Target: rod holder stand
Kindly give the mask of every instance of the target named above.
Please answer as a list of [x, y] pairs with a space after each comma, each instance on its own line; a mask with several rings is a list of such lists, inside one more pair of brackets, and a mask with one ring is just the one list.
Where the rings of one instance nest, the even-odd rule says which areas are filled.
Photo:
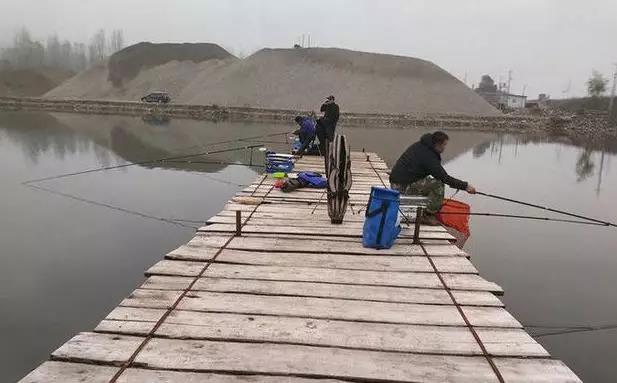
[[242, 221], [241, 210], [236, 210], [236, 231], [235, 236], [240, 236], [243, 234], [241, 233], [242, 227]]
[[425, 208], [420, 206], [416, 208], [416, 216], [414, 226], [413, 244], [417, 244], [416, 245], [420, 244], [420, 227]]

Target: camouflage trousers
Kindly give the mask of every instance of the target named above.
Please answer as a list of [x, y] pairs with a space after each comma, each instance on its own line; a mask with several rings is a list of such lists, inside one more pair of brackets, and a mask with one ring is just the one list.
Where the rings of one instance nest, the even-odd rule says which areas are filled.
[[411, 184], [392, 184], [391, 188], [398, 191], [404, 195], [419, 196], [423, 196], [429, 199], [426, 211], [431, 214], [437, 213], [441, 208], [443, 204], [445, 191], [444, 183], [429, 176]]

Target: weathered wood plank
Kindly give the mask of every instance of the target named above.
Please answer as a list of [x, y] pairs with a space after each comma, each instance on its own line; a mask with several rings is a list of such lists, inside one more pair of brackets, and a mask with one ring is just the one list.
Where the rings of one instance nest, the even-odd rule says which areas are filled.
[[[260, 265], [322, 268], [368, 270], [391, 271], [409, 271], [432, 272], [433, 268], [426, 257], [375, 256], [367, 255], [363, 256], [339, 254], [315, 253], [284, 253], [256, 252], [237, 250], [230, 250], [224, 249], [215, 261], [220, 262], [235, 263], [251, 265]], [[452, 259], [461, 260], [470, 263], [467, 259], [457, 257]], [[470, 270], [462, 262], [460, 269]]]
[[476, 328], [476, 331], [482, 342], [486, 348], [488, 353], [492, 355], [503, 356], [550, 357], [548, 352], [528, 334], [522, 329], [510, 329], [488, 328]]
[[147, 336], [154, 328], [156, 322], [123, 321], [113, 320], [109, 320], [105, 319], [99, 323], [94, 330], [94, 332], [108, 333], [123, 334], [128, 335]]
[[[366, 301], [360, 306], [357, 301], [337, 299], [255, 295], [226, 293], [200, 292], [195, 292], [181, 300], [177, 308], [183, 310], [272, 315], [312, 318], [348, 320], [389, 323], [424, 324], [460, 326], [464, 325], [464, 321], [454, 306], [392, 303]], [[504, 323], [503, 327], [507, 327], [508, 323]], [[491, 313], [484, 313], [487, 317]]]
[[496, 283], [488, 281], [476, 274], [466, 274], [444, 273], [440, 273], [447, 287], [454, 290], [477, 290], [490, 291], [497, 294], [503, 294], [503, 289]]
[[167, 310], [163, 309], [146, 308], [134, 309], [134, 308], [118, 306], [107, 315], [106, 320], [128, 321], [149, 322], [156, 322], [160, 320]]
[[183, 290], [188, 288], [193, 279], [189, 277], [179, 277], [157, 276], [148, 277], [140, 287], [140, 289], [167, 290]]
[[77, 362], [82, 361], [103, 362], [115, 365], [119, 365], [126, 362], [136, 350], [138, 346], [142, 343], [143, 338], [130, 336], [111, 334], [91, 333], [85, 333], [78, 334], [52, 353], [52, 358], [58, 360], [75, 361]]
[[202, 271], [206, 264], [202, 262], [197, 262], [177, 260], [171, 260], [165, 259], [160, 261], [144, 272], [146, 276], [154, 275], [177, 276], [197, 276]]
[[[345, 221], [341, 224], [333, 225], [330, 220], [327, 214], [311, 214], [303, 211], [300, 215], [297, 211], [292, 211], [288, 213], [278, 214], [272, 214], [268, 217], [264, 217], [260, 214], [255, 212], [248, 222], [252, 225], [271, 225], [278, 226], [283, 222], [285, 226], [296, 227], [319, 227], [338, 228], [357, 229], [362, 230], [364, 222], [364, 215], [355, 215], [345, 216]], [[206, 222], [209, 224], [217, 223], [224, 224], [231, 224], [235, 225], [235, 212], [227, 212], [209, 218]], [[446, 232], [446, 229], [441, 226], [435, 226], [421, 225], [421, 231], [426, 232]], [[243, 222], [249, 217], [245, 214]]]
[[120, 303], [120, 306], [141, 307], [160, 308], [162, 309], [171, 307], [175, 303], [182, 293], [181, 291], [167, 290], [137, 289]]
[[327, 379], [313, 379], [299, 378], [290, 376], [240, 375], [227, 375], [211, 373], [182, 372], [176, 371], [156, 370], [131, 368], [124, 371], [117, 381], [117, 383], [343, 383], [339, 380]]
[[47, 361], [31, 372], [25, 377], [18, 382], [21, 383], [80, 383], [84, 382], [93, 383], [108, 383], [117, 372], [120, 367], [101, 366], [86, 364], [52, 361]]
[[494, 362], [507, 383], [583, 383], [562, 361], [548, 359], [529, 359], [507, 358], [495, 358]]
[[170, 339], [152, 339], [136, 359], [136, 363], [151, 368], [161, 368], [197, 371], [228, 371], [245, 374], [257, 373], [268, 374], [279, 374], [322, 378], [329, 377], [364, 380], [382, 380], [386, 381], [439, 383], [450, 382], [498, 382], [485, 357], [467, 357], [445, 356], [340, 349], [329, 347], [316, 347], [289, 345], [199, 341], [185, 341]]
[[443, 286], [435, 273], [392, 272], [357, 270], [326, 269], [320, 268], [263, 266], [219, 264], [211, 264], [205, 275], [208, 277], [271, 280], [279, 280], [311, 282], [386, 286], [409, 287], [439, 288]]
[[[231, 249], [246, 250], [259, 250], [272, 251], [273, 249], [283, 252], [291, 252], [296, 251], [318, 253], [362, 254], [375, 255], [375, 249], [364, 248], [360, 242], [346, 242], [344, 243], [319, 239], [309, 239], [297, 240], [292, 238], [276, 237], [257, 237], [243, 236], [234, 238], [227, 247]], [[413, 245], [396, 245], [389, 249], [380, 250], [376, 253], [385, 255], [424, 255], [420, 247]]]
[[509, 312], [502, 308], [492, 307], [462, 306], [462, 309], [472, 326], [481, 327], [494, 327], [517, 328], [522, 328], [522, 326]]
[[[305, 221], [294, 219], [286, 220], [283, 215], [277, 219], [267, 220], [249, 219], [242, 229], [243, 232], [264, 233], [313, 234], [318, 234], [328, 236], [347, 236], [362, 237], [363, 222], [351, 223], [338, 225], [334, 225], [325, 219], [320, 221], [311, 222], [310, 216], [302, 217]], [[219, 222], [209, 222], [208, 225], [201, 227], [197, 230], [207, 232], [235, 232], [235, 216], [233, 217], [213, 217], [212, 221], [227, 221], [223, 223]], [[420, 230], [420, 237], [426, 239], [438, 239], [453, 240], [454, 237], [441, 227], [437, 226], [422, 226]], [[409, 226], [403, 225], [399, 238], [413, 237], [413, 226]]]
[[354, 322], [330, 320], [251, 315], [193, 312], [176, 310], [170, 314], [156, 332], [157, 335], [171, 338], [246, 341], [340, 347], [384, 351], [391, 351], [471, 355], [481, 355], [482, 351], [467, 327], [426, 326]]
[[[446, 290], [432, 289], [409, 288], [378, 286], [371, 286], [315, 283], [304, 282], [224, 279], [214, 278], [200, 278], [193, 287], [194, 290], [203, 291], [251, 293], [261, 295], [301, 296], [310, 297], [337, 298], [353, 300], [365, 300], [406, 303], [447, 304], [453, 304]], [[503, 303], [492, 293], [481, 291], [452, 291], [459, 304], [466, 305], [495, 306], [502, 307]]]

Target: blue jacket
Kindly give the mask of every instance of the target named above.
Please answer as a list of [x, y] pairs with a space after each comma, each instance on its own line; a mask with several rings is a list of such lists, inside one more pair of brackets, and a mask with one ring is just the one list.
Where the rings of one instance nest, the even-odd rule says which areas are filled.
[[301, 121], [299, 123], [300, 127], [300, 131], [299, 133], [303, 136], [314, 136], [316, 133], [316, 122], [313, 118], [309, 117], [303, 117]]

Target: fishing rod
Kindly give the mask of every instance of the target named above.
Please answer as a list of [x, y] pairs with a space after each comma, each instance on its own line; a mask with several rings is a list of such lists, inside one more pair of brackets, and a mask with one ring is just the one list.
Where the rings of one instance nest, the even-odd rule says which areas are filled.
[[482, 192], [477, 192], [477, 194], [496, 199], [514, 203], [526, 206], [540, 209], [560, 214], [577, 218], [597, 223], [602, 225], [607, 226], [617, 227], [617, 224], [611, 222], [605, 221], [572, 213], [539, 205], [526, 202], [496, 195]]
[[158, 159], [148, 160], [141, 161], [118, 165], [85, 170], [77, 172], [61, 174], [22, 182], [23, 185], [27, 185], [35, 183], [80, 175], [102, 171], [112, 170], [122, 168], [138, 165], [143, 165], [158, 162], [162, 162], [183, 159], [207, 155], [216, 154], [252, 148], [263, 146], [260, 144], [258, 145], [249, 145], [245, 146], [198, 153], [186, 155], [166, 157]]
[[493, 213], [455, 212], [439, 212], [440, 215], [458, 215], [481, 216], [498, 217], [511, 218], [524, 219], [537, 220], [568, 223], [581, 224], [600, 226], [606, 226], [605, 224], [593, 222], [577, 220], [573, 220], [554, 218], [534, 216], [518, 215], [505, 214], [497, 213]]

